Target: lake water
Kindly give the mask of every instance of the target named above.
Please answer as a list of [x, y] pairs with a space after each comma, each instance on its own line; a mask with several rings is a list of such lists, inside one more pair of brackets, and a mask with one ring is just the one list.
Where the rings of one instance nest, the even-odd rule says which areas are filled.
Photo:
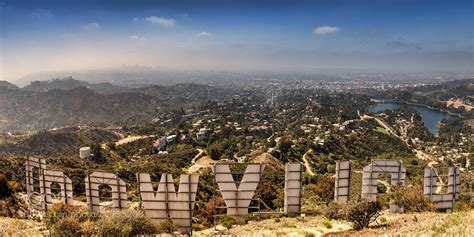
[[[431, 133], [436, 134], [438, 130], [438, 122], [443, 119], [453, 118], [453, 116], [445, 112], [440, 111], [431, 109], [421, 106], [415, 105], [411, 105], [407, 104], [407, 106], [412, 108], [416, 110], [421, 114], [423, 123], [428, 129]], [[380, 103], [369, 107], [369, 112], [377, 112], [389, 109], [389, 110], [397, 108], [405, 104], [399, 103]]]

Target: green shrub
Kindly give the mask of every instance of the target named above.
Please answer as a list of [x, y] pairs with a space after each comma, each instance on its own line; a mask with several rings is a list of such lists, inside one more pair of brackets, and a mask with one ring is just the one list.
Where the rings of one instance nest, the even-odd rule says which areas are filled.
[[322, 223], [325, 228], [331, 229], [332, 227], [332, 223], [330, 221], [326, 220], [325, 219]]
[[235, 225], [238, 225], [243, 223], [236, 217], [225, 215], [218, 217], [218, 223], [225, 227], [225, 228], [229, 229]]
[[[56, 204], [55, 204], [47, 211], [45, 220], [46, 224], [47, 227], [52, 229], [56, 223], [63, 219], [67, 217], [72, 217], [77, 218], [78, 223], [79, 222], [79, 218], [82, 211], [79, 207], [67, 204], [62, 203], [58, 203]], [[71, 220], [67, 220], [70, 221], [71, 223]]]
[[325, 201], [323, 202], [328, 202], [332, 200], [334, 196], [334, 191], [335, 187], [334, 186], [335, 179], [330, 176], [331, 175], [326, 174], [322, 176], [318, 179], [318, 181], [315, 187], [315, 191], [320, 200]]
[[170, 233], [170, 234], [176, 231], [177, 230], [176, 226], [171, 220], [167, 220], [167, 221], [160, 222], [157, 226], [157, 233]]
[[336, 220], [345, 219], [346, 215], [345, 213], [344, 206], [340, 204], [335, 202], [330, 202], [323, 210], [323, 214], [326, 218], [330, 220], [332, 219]]
[[457, 201], [456, 203], [455, 201], [455, 206], [454, 211], [457, 212], [465, 212], [470, 210], [470, 205], [465, 202], [461, 201]]
[[71, 216], [67, 216], [69, 217], [62, 218], [53, 224], [50, 229], [54, 237], [55, 236], [80, 236], [82, 235], [81, 230], [82, 228], [78, 218], [73, 217]]
[[23, 200], [15, 197], [16, 196], [12, 196], [10, 197], [6, 197], [0, 200], [0, 216], [19, 218], [27, 216], [28, 210], [27, 206]]
[[90, 220], [86, 220], [88, 221], [83, 222], [81, 226], [81, 234], [87, 236], [91, 236], [97, 233], [97, 228], [95, 224], [96, 223]]
[[96, 222], [97, 230], [99, 235], [108, 236], [132, 236], [142, 234], [156, 234], [158, 230], [157, 226], [152, 223], [152, 222], [143, 212], [135, 210], [124, 210], [120, 211], [112, 211], [106, 214], [102, 215], [100, 219]]
[[0, 173], [0, 199], [6, 198], [7, 197], [11, 197], [13, 193], [13, 191], [10, 186], [9, 183], [3, 173]]
[[380, 215], [380, 213], [382, 210], [382, 204], [377, 201], [373, 201], [366, 199], [361, 199], [356, 202], [350, 203], [347, 208], [347, 220], [353, 223], [355, 229], [362, 229], [368, 227], [370, 223], [374, 222]]
[[421, 186], [417, 185], [418, 186], [404, 186], [400, 188], [396, 189], [392, 193], [391, 198], [394, 204], [404, 208], [405, 212], [409, 212], [411, 211], [415, 212], [432, 211], [434, 208], [434, 204], [423, 194], [423, 190]]

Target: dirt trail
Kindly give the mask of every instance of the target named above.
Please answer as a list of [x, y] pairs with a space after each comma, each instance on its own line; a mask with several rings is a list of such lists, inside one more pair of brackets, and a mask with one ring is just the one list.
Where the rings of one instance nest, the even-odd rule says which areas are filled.
[[315, 175], [310, 166], [310, 164], [307, 158], [305, 157], [309, 154], [314, 152], [312, 151], [314, 150], [310, 149], [303, 155], [303, 159], [302, 157], [307, 173], [312, 176], [314, 176]]
[[[192, 173], [196, 172], [200, 169], [206, 167], [204, 164], [209, 163], [206, 161], [211, 158], [205, 156], [205, 152], [203, 149], [199, 148], [197, 148], [198, 154], [196, 154], [193, 158], [191, 162], [191, 165], [188, 170], [188, 173]], [[203, 164], [200, 164], [200, 159], [201, 159], [205, 160], [202, 162]], [[209, 159], [206, 159], [207, 158]]]
[[[361, 115], [361, 120], [368, 119], [373, 119], [380, 125], [386, 129], [389, 133], [398, 138], [409, 148], [410, 148], [417, 158], [421, 159], [422, 160], [432, 160], [432, 157], [424, 152], [411, 147], [409, 143], [408, 144], [408, 139], [404, 138], [407, 136], [399, 136], [392, 127], [387, 124], [382, 120], [378, 118], [372, 116], [366, 115]], [[408, 128], [403, 128], [406, 129]]]
[[139, 140], [144, 138], [155, 137], [155, 135], [141, 136], [131, 136], [129, 135], [128, 137], [124, 138], [121, 139], [116, 142], [115, 143], [116, 146], [118, 146], [135, 141]]

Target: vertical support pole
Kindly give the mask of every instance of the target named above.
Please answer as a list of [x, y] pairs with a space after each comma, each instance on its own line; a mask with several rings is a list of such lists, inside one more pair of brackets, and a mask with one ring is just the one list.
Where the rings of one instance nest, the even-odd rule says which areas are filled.
[[67, 189], [66, 176], [67, 175], [63, 174], [63, 183], [64, 195], [65, 193], [64, 198], [65, 205], [66, 204], [68, 204], [68, 198]]
[[432, 182], [433, 176], [432, 178], [433, 173], [433, 169], [434, 168], [430, 167], [430, 174], [429, 178], [430, 176], [429, 183], [429, 189], [430, 201], [433, 201], [433, 193]]
[[337, 201], [337, 197], [339, 196], [339, 183], [338, 174], [337, 176], [339, 169], [340, 171], [340, 162], [338, 161], [336, 161], [336, 168], [335, 166], [336, 171], [335, 186], [335, 191], [334, 195], [335, 197], [335, 201]]
[[139, 204], [139, 208], [142, 209], [142, 203], [141, 192], [140, 188], [141, 184], [141, 180], [140, 173], [136, 173], [137, 182], [138, 198]]
[[171, 218], [169, 212], [169, 208], [168, 191], [168, 175], [169, 174], [165, 173], [165, 200], [166, 214], [169, 221]]
[[190, 227], [190, 231], [189, 233], [191, 237], [192, 235], [192, 223], [193, 211], [191, 197], [192, 199], [192, 189], [191, 191], [192, 184], [191, 186], [192, 178], [192, 174], [188, 174], [188, 196], [189, 214]]
[[88, 187], [89, 197], [89, 209], [92, 211], [94, 211], [93, 207], [92, 198], [91, 182], [90, 172], [88, 169], [87, 174]]
[[27, 190], [27, 195], [30, 195], [31, 194], [30, 190], [31, 184], [32, 186], [31, 182], [30, 177], [31, 179], [32, 173], [31, 175], [30, 170], [29, 157], [27, 157], [26, 164], [26, 174]]
[[[212, 197], [213, 202], [213, 206], [212, 213], [214, 229], [216, 230], [216, 193], [215, 195], [216, 190], [217, 189], [213, 188], [212, 193], [213, 199]], [[218, 185], [217, 184], [217, 178], [216, 180], [217, 172], [216, 165], [215, 163], [211, 164], [213, 165], [214, 177], [213, 175], [214, 184]]]
[[[118, 206], [120, 210], [122, 209], [121, 198], [121, 192], [120, 188], [121, 190], [120, 180], [117, 173], [115, 174], [116, 178], [117, 189], [118, 199]], [[113, 204], [113, 201], [112, 202]]]
[[[239, 194], [240, 193], [239, 190], [241, 187], [243, 176], [240, 181], [238, 183], [237, 192], [236, 190], [235, 195], [236, 199], [235, 197], [236, 211], [237, 215], [240, 215], [240, 208], [241, 210], [239, 203], [240, 199]], [[230, 164], [229, 166], [229, 171], [230, 169]], [[232, 171], [229, 172], [232, 173]], [[237, 181], [236, 182], [237, 184]]]
[[46, 191], [45, 184], [45, 176], [44, 171], [42, 165], [41, 159], [40, 158], [39, 163], [40, 169], [39, 169], [42, 179], [42, 191], [40, 186], [40, 188], [43, 198], [44, 211], [46, 212], [48, 208], [47, 207]]
[[373, 192], [372, 188], [373, 189], [372, 181], [373, 171], [373, 167], [374, 163], [372, 158], [370, 166], [370, 168], [369, 186], [369, 199], [371, 199], [373, 195], [372, 190]]
[[303, 179], [303, 163], [300, 162], [300, 178], [299, 195], [299, 200], [298, 202], [299, 206], [298, 210], [299, 208], [299, 213], [303, 212], [302, 211], [302, 195]]
[[[262, 164], [260, 161], [259, 166], [259, 182], [263, 181], [262, 180], [263, 173], [262, 168]], [[261, 211], [261, 203], [260, 194], [258, 194], [258, 213], [260, 219]], [[257, 187], [258, 189], [258, 186]], [[257, 192], [257, 189], [256, 190]]]
[[351, 198], [350, 199], [351, 190], [351, 186], [352, 170], [352, 162], [350, 159], [349, 162], [348, 180], [347, 197], [347, 202], [349, 202]]
[[398, 170], [397, 186], [397, 190], [400, 186], [401, 188], [401, 171], [402, 161], [400, 160], [397, 162], [399, 163]]
[[[455, 204], [455, 202], [457, 190], [456, 191], [457, 185], [457, 166], [453, 166], [453, 191], [452, 196], [453, 194], [452, 203], [452, 212], [454, 212]], [[449, 184], [449, 181], [448, 182]]]
[[[31, 188], [32, 188], [31, 180], [30, 179], [32, 175], [31, 176], [30, 169], [30, 165], [29, 160], [30, 160], [29, 156], [27, 156], [26, 165], [26, 174], [27, 192], [27, 200], [31, 205], [31, 197], [32, 193], [30, 189]], [[30, 214], [30, 210], [28, 208], [27, 212], [28, 216]]]

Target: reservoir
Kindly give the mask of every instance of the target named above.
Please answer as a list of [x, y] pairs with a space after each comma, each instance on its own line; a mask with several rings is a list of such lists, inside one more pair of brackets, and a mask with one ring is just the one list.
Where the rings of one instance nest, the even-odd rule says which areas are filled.
[[[417, 105], [406, 104], [406, 106], [410, 107], [416, 110], [421, 114], [422, 120], [424, 124], [432, 134], [437, 134], [438, 128], [438, 122], [444, 119], [449, 119], [454, 117], [448, 113], [437, 110], [430, 109], [426, 107]], [[401, 103], [395, 103], [391, 102], [389, 103], [380, 103], [369, 107], [369, 112], [377, 112], [385, 110], [390, 110], [395, 109], [405, 104]]]

